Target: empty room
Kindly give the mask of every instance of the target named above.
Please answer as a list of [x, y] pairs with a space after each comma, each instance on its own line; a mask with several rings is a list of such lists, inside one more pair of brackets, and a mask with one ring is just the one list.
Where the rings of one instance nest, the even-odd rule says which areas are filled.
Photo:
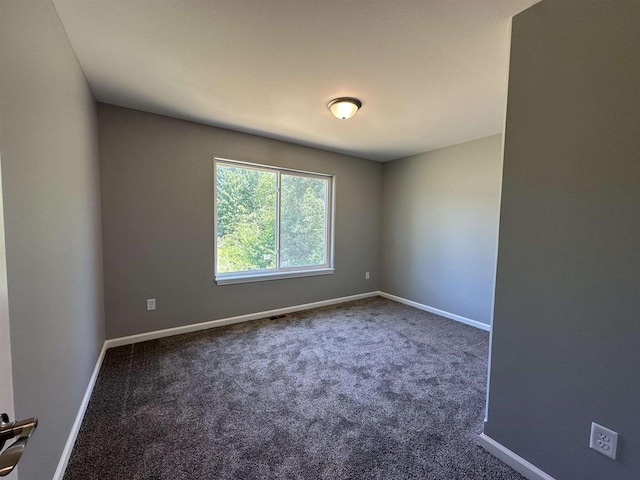
[[640, 0], [0, 0], [0, 477], [10, 480], [215, 479], [638, 480], [640, 467]]

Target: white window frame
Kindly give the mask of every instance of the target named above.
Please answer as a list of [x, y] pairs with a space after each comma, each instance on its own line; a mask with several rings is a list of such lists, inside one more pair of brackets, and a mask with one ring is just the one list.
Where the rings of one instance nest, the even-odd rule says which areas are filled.
[[[213, 173], [214, 181], [214, 210], [213, 214], [214, 224], [214, 278], [217, 285], [224, 285], [271, 280], [333, 274], [334, 272], [334, 248], [335, 240], [334, 236], [335, 216], [335, 175], [323, 173], [318, 173], [235, 160], [215, 157]], [[266, 270], [252, 270], [240, 272], [218, 273], [217, 268], [218, 261], [217, 240], [218, 236], [217, 227], [217, 168], [218, 164], [222, 165], [242, 167], [271, 172], [276, 174], [277, 187], [276, 202], [276, 268]], [[325, 235], [325, 264], [309, 266], [280, 268], [280, 204], [281, 178], [282, 174], [320, 178], [327, 181], [327, 197]]]

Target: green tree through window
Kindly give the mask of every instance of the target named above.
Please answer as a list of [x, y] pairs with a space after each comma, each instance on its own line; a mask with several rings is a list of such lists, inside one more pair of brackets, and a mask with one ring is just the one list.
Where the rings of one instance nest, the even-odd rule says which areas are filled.
[[281, 178], [281, 225], [280, 242], [281, 256], [280, 261], [282, 267], [295, 267], [324, 264], [325, 260], [326, 220], [325, 216], [326, 210], [327, 180], [283, 174]]
[[218, 272], [222, 273], [275, 268], [276, 254], [276, 173], [223, 165], [217, 165], [217, 226]]
[[215, 165], [216, 183], [216, 274], [231, 274], [245, 272], [291, 271], [296, 269], [329, 267], [330, 248], [329, 244], [331, 176], [307, 174], [271, 168], [250, 166], [239, 163], [217, 161]]

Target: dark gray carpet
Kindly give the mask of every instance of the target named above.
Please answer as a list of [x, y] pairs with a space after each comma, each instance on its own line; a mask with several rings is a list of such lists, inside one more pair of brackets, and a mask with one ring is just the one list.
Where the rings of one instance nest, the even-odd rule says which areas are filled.
[[107, 353], [64, 479], [68, 480], [113, 479], [485, 479], [524, 480], [521, 476], [488, 454], [476, 444], [482, 427], [487, 367], [488, 333], [381, 298], [375, 298], [293, 314], [278, 320], [263, 320], [111, 349]]

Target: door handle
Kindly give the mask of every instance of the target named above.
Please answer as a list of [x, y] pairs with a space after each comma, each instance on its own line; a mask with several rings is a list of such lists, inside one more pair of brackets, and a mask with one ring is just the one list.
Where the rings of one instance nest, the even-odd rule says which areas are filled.
[[[10, 422], [7, 413], [0, 414], [0, 476], [5, 476], [11, 473], [20, 459], [26, 447], [28, 441], [38, 424], [38, 419], [34, 417], [26, 420]], [[18, 439], [3, 452], [2, 449], [7, 441], [16, 438]]]

